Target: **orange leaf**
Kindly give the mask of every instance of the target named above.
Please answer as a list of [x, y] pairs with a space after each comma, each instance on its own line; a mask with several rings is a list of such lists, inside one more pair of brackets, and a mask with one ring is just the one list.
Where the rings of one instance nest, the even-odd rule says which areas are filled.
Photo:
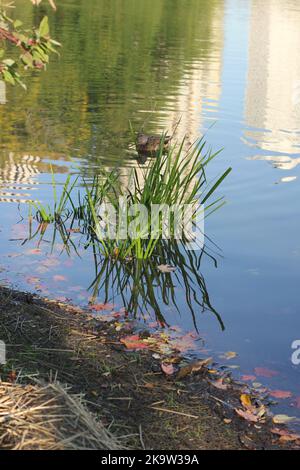
[[240, 416], [246, 420], [250, 422], [255, 422], [256, 424], [259, 420], [258, 416], [255, 415], [248, 410], [247, 411], [239, 409], [235, 409], [236, 413]]
[[26, 251], [27, 256], [28, 255], [32, 255], [41, 254], [41, 249], [35, 248], [37, 249], [30, 249]]
[[127, 348], [128, 349], [139, 350], [144, 349], [148, 349], [148, 345], [143, 342], [138, 335], [132, 335], [120, 339], [120, 342], [124, 344]]
[[270, 394], [273, 397], [280, 399], [292, 398], [292, 393], [290, 391], [274, 390], [275, 391], [270, 391], [269, 395]]
[[54, 282], [60, 282], [67, 281], [66, 277], [62, 275], [54, 275], [53, 278]]
[[271, 431], [272, 433], [277, 435], [280, 436], [280, 441], [283, 442], [290, 442], [300, 440], [300, 435], [292, 433], [290, 433], [288, 429], [273, 428]]
[[240, 400], [242, 404], [245, 408], [249, 408], [252, 407], [251, 399], [249, 395], [245, 394], [243, 394], [240, 396]]
[[109, 310], [113, 310], [114, 306], [113, 304], [105, 303], [101, 304], [97, 304], [91, 305], [90, 304], [89, 309], [97, 311]]
[[244, 381], [252, 381], [256, 380], [256, 376], [252, 375], [244, 375], [240, 378]]
[[278, 375], [280, 374], [276, 371], [268, 369], [268, 368], [259, 367], [254, 369], [257, 376], [265, 377], [267, 378], [271, 378]]

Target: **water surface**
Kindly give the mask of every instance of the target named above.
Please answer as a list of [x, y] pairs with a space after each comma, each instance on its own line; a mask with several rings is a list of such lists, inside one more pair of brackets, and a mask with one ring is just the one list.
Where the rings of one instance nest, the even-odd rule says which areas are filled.
[[[28, 233], [26, 221], [20, 221], [19, 208], [24, 216], [27, 212], [26, 201], [33, 199], [48, 202], [52, 197], [50, 162], [58, 182], [64, 182], [67, 172], [91, 177], [100, 168], [119, 168], [125, 185], [134, 160], [128, 150], [131, 140], [129, 120], [136, 130], [143, 126], [149, 131], [169, 130], [181, 118], [179, 133], [192, 139], [204, 133], [214, 149], [224, 148], [222, 155], [211, 164], [208, 175], [212, 178], [231, 166], [233, 171], [218, 192], [226, 195], [228, 204], [206, 221], [206, 232], [221, 249], [216, 249], [217, 268], [210, 257], [203, 256], [198, 272], [205, 284], [196, 291], [201, 303], [206, 293], [212, 306], [221, 317], [221, 323], [209, 308], [203, 313], [200, 305], [194, 304], [194, 316], [187, 303], [186, 290], [180, 279], [174, 280], [176, 305], [172, 299], [165, 301], [164, 292], [154, 283], [158, 308], [168, 323], [193, 331], [197, 327], [208, 348], [213, 350], [216, 358], [225, 351], [236, 351], [239, 357], [227, 364], [239, 365], [236, 375], [253, 374], [256, 367], [264, 367], [275, 371], [277, 375], [271, 378], [256, 377], [270, 388], [292, 391], [294, 398], [300, 395], [299, 368], [291, 363], [291, 342], [300, 338], [299, 298], [300, 222], [299, 214], [300, 112], [300, 3], [296, 0], [88, 0], [63, 0], [56, 14], [49, 11], [53, 34], [63, 45], [60, 58], [53, 58], [47, 72], [27, 76], [28, 93], [16, 88], [0, 89], [0, 127], [1, 273], [2, 283], [10, 283], [22, 289], [38, 289], [44, 295], [65, 298], [85, 306], [93, 293], [103, 302], [106, 295], [119, 306], [125, 305], [132, 292], [132, 278], [119, 292], [110, 282], [108, 292], [102, 289], [96, 294], [88, 289], [96, 275], [92, 253], [82, 250], [81, 259], [62, 252], [59, 243], [51, 253], [51, 239], [37, 247], [36, 241], [21, 246]], [[26, 0], [17, 3], [27, 23], [37, 22], [46, 10], [35, 11]], [[278, 409], [297, 414], [290, 401], [283, 401]], [[153, 313], [153, 305], [147, 307], [147, 313]]]

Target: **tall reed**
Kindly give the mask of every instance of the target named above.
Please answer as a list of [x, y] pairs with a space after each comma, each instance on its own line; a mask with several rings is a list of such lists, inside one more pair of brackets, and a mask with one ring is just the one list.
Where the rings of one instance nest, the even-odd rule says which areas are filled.
[[[103, 170], [95, 177], [91, 185], [82, 177], [82, 190], [74, 193], [77, 178], [72, 182], [69, 175], [66, 181], [59, 199], [53, 175], [54, 207], [44, 206], [40, 203], [32, 203], [36, 210], [36, 218], [42, 222], [53, 223], [58, 223], [63, 219], [71, 219], [72, 227], [75, 220], [86, 235], [88, 244], [93, 244], [99, 253], [107, 257], [113, 257], [125, 260], [133, 258], [140, 259], [148, 259], [153, 253], [158, 242], [163, 237], [164, 223], [161, 219], [155, 221], [155, 231], [153, 225], [153, 218], [148, 216], [143, 220], [143, 224], [137, 225], [135, 235], [122, 236], [119, 225], [113, 237], [108, 237], [102, 226], [104, 222], [103, 217], [99, 211], [103, 204], [110, 204], [116, 214], [120, 214], [120, 197], [128, 208], [134, 208], [141, 204], [150, 215], [153, 205], [171, 207], [175, 205], [188, 205], [191, 209], [190, 215], [194, 224], [199, 215], [204, 217], [224, 204], [224, 197], [214, 199], [213, 195], [222, 182], [230, 172], [231, 168], [227, 169], [212, 185], [207, 182], [206, 169], [208, 165], [220, 152], [213, 153], [206, 149], [206, 143], [202, 138], [186, 149], [186, 139], [179, 144], [173, 146], [164, 154], [164, 136], [162, 136], [160, 148], [155, 159], [150, 159], [145, 166], [140, 165], [132, 170], [127, 187], [122, 186], [118, 171], [110, 172]], [[137, 212], [125, 211], [126, 227], [136, 220]], [[169, 240], [175, 240], [175, 226], [173, 218], [170, 224]], [[182, 244], [187, 241], [182, 238]]]

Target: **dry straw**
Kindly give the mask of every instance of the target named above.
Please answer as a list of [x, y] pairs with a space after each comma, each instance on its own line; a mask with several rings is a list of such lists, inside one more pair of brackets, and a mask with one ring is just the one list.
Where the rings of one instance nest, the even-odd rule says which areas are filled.
[[26, 450], [113, 450], [124, 449], [120, 441], [107, 430], [104, 425], [91, 414], [86, 407], [82, 396], [69, 394], [67, 388], [58, 383], [30, 385], [11, 384], [1, 382], [0, 387], [0, 449]]

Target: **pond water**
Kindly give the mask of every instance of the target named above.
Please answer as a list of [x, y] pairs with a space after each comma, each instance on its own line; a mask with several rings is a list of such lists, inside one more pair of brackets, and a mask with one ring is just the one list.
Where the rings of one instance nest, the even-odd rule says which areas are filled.
[[[235, 351], [239, 356], [225, 364], [241, 367], [233, 370], [236, 376], [255, 375], [257, 381], [274, 390], [290, 391], [293, 396], [288, 400], [280, 400], [277, 410], [300, 416], [300, 366], [293, 365], [291, 343], [300, 338], [299, 264], [300, 260], [300, 60], [300, 2], [294, 0], [61, 0], [56, 15], [46, 8], [35, 11], [26, 0], [19, 0], [18, 11], [29, 25], [48, 12], [54, 37], [63, 44], [60, 58], [53, 58], [47, 72], [27, 76], [28, 91], [0, 86], [0, 192], [1, 210], [0, 233], [0, 281], [22, 289], [36, 291], [49, 297], [60, 298], [85, 306], [93, 295], [93, 302], [110, 302], [138, 313], [162, 315], [168, 324], [178, 325], [186, 331], [198, 330], [207, 350], [212, 350], [216, 358], [226, 351]], [[134, 161], [128, 150], [132, 140], [128, 124], [156, 132], [171, 128], [180, 119], [179, 133], [187, 134], [191, 140], [206, 132], [206, 139], [214, 149], [224, 148], [222, 154], [211, 163], [208, 173], [212, 179], [230, 166], [234, 169], [217, 192], [226, 196], [227, 205], [206, 220], [206, 233], [220, 248], [212, 247], [218, 265], [206, 254], [190, 275], [196, 283], [196, 290], [187, 294], [183, 267], [178, 266], [178, 277], [172, 274], [164, 281], [152, 273], [122, 273], [123, 285], [113, 280], [106, 265], [98, 286], [89, 289], [97, 276], [93, 255], [89, 250], [79, 249], [81, 257], [64, 252], [59, 237], [53, 247], [50, 234], [40, 245], [36, 239], [23, 244], [28, 235], [27, 201], [31, 199], [47, 202], [52, 201], [51, 163], [57, 183], [63, 183], [68, 173], [91, 177], [101, 168], [119, 168], [125, 184]], [[135, 296], [135, 279], [141, 279], [142, 292], [140, 299]]]

